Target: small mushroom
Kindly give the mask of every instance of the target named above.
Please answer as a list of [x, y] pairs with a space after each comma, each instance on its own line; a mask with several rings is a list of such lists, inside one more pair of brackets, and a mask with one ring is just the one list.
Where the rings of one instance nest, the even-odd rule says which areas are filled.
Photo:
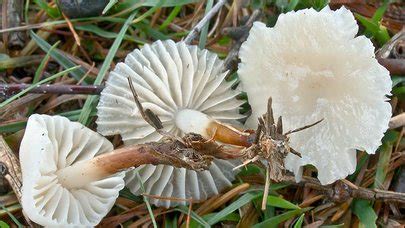
[[357, 36], [358, 26], [351, 12], [343, 7], [335, 11], [327, 7], [318, 12], [313, 9], [306, 9], [280, 15], [273, 29], [260, 22], [255, 22], [245, 43], [241, 46], [240, 55], [241, 62], [238, 70], [243, 90], [247, 92], [253, 115], [247, 120], [247, 126], [254, 128], [258, 117], [265, 112], [267, 97], [273, 97], [274, 114], [283, 118], [284, 129], [292, 130], [323, 119], [325, 120], [310, 128], [291, 135], [291, 146], [302, 154], [302, 159], [290, 153], [286, 159], [286, 168], [294, 172], [298, 181], [301, 176], [303, 165], [312, 164], [318, 169], [318, 177], [322, 184], [329, 184], [354, 172], [356, 167], [356, 150], [364, 150], [369, 153], [375, 153], [387, 128], [391, 115], [391, 107], [388, 102], [392, 84], [387, 70], [378, 63], [374, 55], [374, 48], [372, 42], [364, 36]]
[[[225, 81], [227, 73], [222, 71], [223, 61], [218, 59], [217, 55], [206, 50], [200, 50], [197, 46], [187, 45], [183, 42], [176, 43], [170, 40], [166, 41], [158, 41], [150, 45], [146, 44], [143, 48], [135, 50], [127, 56], [124, 63], [118, 63], [106, 82], [106, 87], [102, 92], [98, 106], [98, 131], [103, 135], [111, 135], [120, 134], [125, 144], [128, 145], [160, 140], [162, 136], [142, 118], [134, 100], [132, 92], [128, 84], [128, 78], [133, 81], [134, 87], [144, 108], [152, 110], [161, 120], [165, 131], [181, 137], [185, 133], [192, 132], [224, 142], [233, 141], [229, 136], [238, 130], [220, 123], [216, 120], [234, 122], [243, 117], [239, 112], [239, 106], [245, 102], [235, 98], [240, 92], [231, 88], [236, 81]], [[137, 173], [145, 188], [145, 193], [158, 196], [185, 199], [203, 200], [218, 193], [226, 187], [230, 186], [235, 174], [233, 169], [235, 162], [215, 159], [209, 170], [198, 172], [166, 165], [145, 165], [127, 173], [126, 178], [126, 185], [133, 193], [138, 195], [144, 193], [141, 189], [141, 185]], [[183, 201], [174, 201], [152, 198], [151, 202], [156, 205], [168, 207], [187, 203]]]
[[22, 207], [30, 219], [43, 226], [96, 226], [105, 215], [109, 212], [118, 196], [120, 190], [124, 187], [123, 172], [114, 175], [106, 174], [97, 167], [88, 166], [89, 161], [96, 156], [113, 150], [113, 146], [107, 139], [78, 123], [71, 122], [65, 117], [34, 114], [30, 116], [20, 148], [20, 158], [23, 182], [22, 191]]

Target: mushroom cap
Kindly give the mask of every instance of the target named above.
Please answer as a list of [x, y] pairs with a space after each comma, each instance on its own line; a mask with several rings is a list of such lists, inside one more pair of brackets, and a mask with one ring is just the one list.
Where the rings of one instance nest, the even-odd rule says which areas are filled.
[[[187, 45], [183, 42], [176, 43], [171, 40], [166, 40], [144, 45], [142, 49], [136, 49], [126, 57], [125, 62], [117, 64], [115, 68], [110, 74], [105, 87], [101, 94], [98, 110], [97, 130], [104, 135], [120, 134], [125, 144], [136, 144], [159, 140], [163, 137], [141, 117], [128, 84], [128, 77], [132, 80], [140, 101], [145, 109], [150, 109], [161, 118], [165, 131], [181, 137], [183, 133], [176, 124], [179, 120], [176, 115], [183, 110], [196, 110], [218, 120], [233, 121], [243, 117], [239, 112], [239, 106], [245, 102], [234, 98], [241, 92], [231, 89], [235, 82], [224, 80], [227, 73], [222, 71], [223, 61], [218, 59], [217, 55], [206, 50], [201, 50], [196, 46]], [[143, 193], [136, 174], [139, 173], [147, 194], [186, 199], [203, 200], [219, 192], [225, 187], [230, 186], [234, 177], [233, 162], [227, 161], [214, 160], [213, 164], [210, 169], [202, 172], [197, 172], [165, 165], [145, 165], [127, 173], [126, 178], [127, 187], [135, 194]], [[150, 199], [153, 204], [166, 207], [187, 203], [167, 200]]]
[[252, 114], [245, 125], [255, 128], [257, 117], [266, 112], [267, 98], [272, 97], [275, 117], [282, 116], [285, 130], [292, 130], [315, 122], [323, 118], [322, 122], [308, 129], [291, 135], [291, 146], [302, 154], [302, 159], [292, 154], [288, 155], [285, 162], [286, 168], [294, 172], [298, 181], [301, 176], [302, 166], [312, 163], [318, 170], [318, 177], [322, 184], [329, 184], [354, 172], [356, 165], [356, 150], [363, 150], [373, 154], [381, 143], [381, 139], [388, 127], [388, 123], [391, 116], [391, 105], [387, 102], [392, 86], [388, 71], [377, 62], [374, 55], [374, 47], [370, 40], [364, 36], [357, 36], [358, 26], [351, 12], [343, 7], [335, 11], [327, 7], [318, 12], [313, 9], [306, 9], [280, 15], [276, 24], [272, 29], [259, 22], [254, 23], [247, 40], [241, 47], [240, 54], [241, 61], [238, 72], [243, 90], [247, 92]]
[[124, 186], [124, 173], [120, 173], [101, 180], [89, 183], [81, 188], [73, 189], [66, 188], [58, 181], [57, 171], [78, 162], [88, 160], [100, 154], [112, 151], [114, 147], [107, 139], [78, 123], [69, 121], [66, 117], [34, 114], [30, 116], [20, 148], [20, 160], [23, 180], [22, 193], [22, 207], [30, 219], [43, 226], [96, 226], [106, 214], [110, 211], [120, 191]]

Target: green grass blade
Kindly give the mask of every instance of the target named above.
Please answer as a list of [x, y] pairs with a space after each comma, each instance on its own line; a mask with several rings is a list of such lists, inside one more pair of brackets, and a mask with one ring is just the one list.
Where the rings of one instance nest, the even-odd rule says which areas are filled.
[[299, 0], [292, 0], [288, 3], [287, 8], [287, 12], [290, 11], [294, 10], [297, 6], [299, 2]]
[[345, 227], [345, 224], [343, 223], [335, 225], [322, 225], [321, 228], [341, 228]]
[[[144, 201], [147, 207], [148, 212], [151, 218], [154, 228], [157, 228], [157, 224], [152, 210], [151, 207], [151, 206], [147, 197], [145, 196], [143, 196]], [[140, 183], [142, 192], [145, 192], [145, 188], [144, 187], [143, 182], [139, 174], [140, 173], [136, 173], [137, 178]]]
[[[9, 216], [13, 221], [19, 228], [22, 227], [20, 228], [24, 227], [12, 213], [10, 213], [8, 209], [2, 204], [0, 204], [2, 208]], [[19, 204], [18, 207], [21, 207]]]
[[[97, 76], [94, 82], [94, 85], [100, 85], [104, 78], [119, 47], [127, 30], [136, 14], [136, 12], [133, 12], [128, 18], [122, 27], [118, 35], [110, 49]], [[81, 113], [79, 118], [79, 122], [86, 126], [88, 123], [91, 111], [93, 110], [95, 101], [97, 100], [98, 96], [94, 95], [90, 96], [88, 96], [84, 105]]]
[[395, 76], [391, 76], [392, 83], [392, 87], [394, 87], [400, 84], [403, 84], [405, 81], [405, 77], [401, 76], [399, 76], [393, 75]]
[[150, 27], [147, 20], [145, 20], [139, 23], [135, 24], [134, 23], [134, 27], [139, 30], [140, 30], [144, 33], [156, 40], [165, 40], [170, 38], [170, 37], [163, 33], [158, 30], [154, 29], [155, 28]]
[[174, 218], [165, 218], [164, 228], [176, 228], [178, 227], [177, 224], [178, 221], [177, 216], [172, 217]]
[[[199, 47], [200, 49], [204, 49], [206, 44], [208, 32], [209, 24], [209, 22], [205, 24], [201, 31], [200, 36], [199, 43]], [[207, 3], [205, 11], [205, 15], [206, 14], [212, 9], [214, 0], [208, 0]]]
[[372, 17], [372, 21], [374, 21], [376, 23], [380, 23], [381, 19], [382, 20], [385, 13], [387, 9], [388, 5], [388, 1], [386, 1], [377, 9]]
[[[74, 67], [76, 64], [61, 53], [56, 49], [55, 50], [51, 50], [51, 45], [32, 31], [30, 31], [30, 34], [33, 40], [35, 40], [38, 45], [43, 51], [47, 53], [49, 52], [53, 59], [54, 59], [62, 66], [66, 69]], [[73, 71], [70, 72], [70, 75], [79, 81], [85, 75], [86, 71], [81, 66]], [[90, 78], [85, 78], [87, 79], [84, 79], [85, 84], [91, 83], [90, 82]]]
[[159, 28], [159, 30], [162, 30], [166, 28], [176, 17], [181, 10], [182, 6], [176, 6], [171, 12], [164, 22], [163, 22]]
[[[198, 2], [198, 0], [165, 0], [163, 4], [162, 3], [162, 7], [168, 7], [179, 6], [187, 4], [194, 3]], [[160, 3], [162, 1], [160, 0], [147, 0], [142, 3], [143, 6], [154, 6]]]
[[61, 14], [58, 8], [59, 7], [52, 7], [47, 4], [49, 3], [43, 0], [34, 0], [35, 3], [42, 9], [51, 17], [53, 18], [57, 18], [61, 16]]
[[2, 108], [13, 101], [17, 99], [28, 92], [32, 89], [39, 85], [40, 85], [55, 79], [63, 75], [79, 68], [81, 66], [74, 66], [74, 67], [67, 69], [51, 76], [36, 83], [31, 85], [25, 89], [13, 96], [8, 99], [0, 104], [0, 109]]
[[28, 26], [29, 22], [29, 12], [30, 0], [26, 0], [24, 8], [24, 16], [25, 22]]
[[312, 208], [306, 208], [302, 209], [299, 209], [288, 211], [280, 215], [275, 216], [260, 223], [254, 225], [253, 228], [277, 228], [279, 224], [285, 221], [303, 213], [304, 213]]
[[[89, 25], [81, 25], [75, 26], [75, 29], [83, 31], [91, 32], [101, 37], [107, 38], [110, 39], [115, 39], [118, 35], [118, 33], [116, 33], [104, 30], [95, 25], [87, 24]], [[143, 44], [147, 42], [146, 40], [142, 39], [127, 35], [125, 35], [124, 37], [124, 41], [125, 40], [133, 42]]]
[[364, 32], [366, 36], [375, 38], [379, 43], [381, 45], [385, 44], [390, 38], [389, 34], [386, 28], [379, 23], [374, 22], [372, 18], [368, 18], [359, 14], [355, 13], [355, 16], [358, 21], [366, 28], [365, 32]]
[[[0, 123], [0, 134], [7, 133], [12, 133], [16, 132], [25, 128], [26, 124], [27, 121], [23, 120], [21, 121], [16, 121], [9, 123]], [[81, 110], [74, 110], [72, 111], [71, 111], [60, 113], [55, 114], [67, 117], [69, 120], [73, 121], [77, 121], [79, 117]], [[92, 117], [96, 116], [96, 111], [92, 111], [90, 115]]]
[[388, 173], [390, 160], [393, 149], [393, 145], [391, 144], [385, 143], [380, 147], [379, 152], [379, 159], [377, 165], [376, 173], [374, 181], [374, 187], [377, 188], [381, 189], [383, 186], [387, 173]]
[[143, 202], [143, 196], [135, 195], [126, 187], [123, 188], [125, 189], [122, 189], [119, 193], [120, 196], [126, 198], [135, 202], [139, 202], [137, 203]]
[[209, 225], [213, 225], [218, 222], [224, 217], [228, 215], [241, 207], [255, 199], [259, 198], [263, 193], [261, 192], [259, 193], [254, 194], [252, 193], [247, 193], [242, 196], [231, 204], [222, 210], [217, 213], [212, 217], [207, 220], [207, 222]]
[[109, 2], [103, 10], [102, 13], [103, 14], [107, 13], [118, 1], [119, 0], [110, 0]]
[[267, 198], [267, 205], [269, 205], [275, 207], [287, 209], [301, 209], [300, 207], [286, 200], [279, 197], [269, 195]]
[[[51, 56], [50, 55], [51, 52], [57, 47], [60, 42], [58, 40], [50, 49], [50, 50], [43, 59], [35, 72], [35, 74], [33, 78], [32, 83], [34, 84], [38, 82], [45, 67], [47, 62], [48, 62]], [[31, 104], [28, 110], [27, 115], [27, 116], [31, 115], [34, 110]]]
[[398, 135], [396, 131], [394, 131], [390, 130], [385, 133], [385, 135], [382, 140], [383, 143], [378, 150], [379, 152], [379, 158], [376, 167], [376, 171], [373, 188], [383, 189], [383, 185], [384, 183], [389, 170], [390, 161], [393, 150], [393, 146], [396, 141], [397, 141], [398, 137]]
[[372, 206], [369, 201], [361, 199], [357, 199], [353, 201], [353, 212], [359, 219], [361, 224], [368, 228], [376, 228], [376, 222], [378, 217], [377, 216]]
[[14, 57], [10, 58], [6, 55], [3, 55], [3, 56], [0, 61], [0, 70], [4, 70], [10, 68], [15, 68], [22, 67], [30, 65], [35, 65], [39, 63], [42, 56], [38, 55], [22, 56]]
[[189, 208], [185, 206], [179, 206], [173, 209], [175, 209], [175, 210], [183, 213], [184, 214], [188, 215], [194, 220], [202, 226], [205, 227], [209, 228], [211, 226], [205, 220], [193, 211], [189, 214]]
[[7, 133], [13, 133], [18, 131], [26, 127], [26, 121], [17, 121], [15, 122], [3, 124], [0, 124], [0, 134]]
[[295, 224], [294, 224], [293, 228], [301, 228], [302, 226], [305, 214], [302, 214]]
[[[31, 29], [36, 29], [50, 27], [55, 25], [66, 24], [67, 24], [67, 20], [57, 20], [53, 21], [48, 21], [40, 23], [14, 27], [10, 28], [8, 28], [0, 29], [0, 33], [10, 32], [19, 31], [23, 31]], [[78, 22], [104, 22], [121, 23], [125, 23], [125, 19], [124, 18], [114, 17], [88, 17], [86, 18], [82, 18], [70, 19], [71, 23]]]
[[32, 83], [37, 83], [39, 80], [42, 72], [46, 64], [49, 60], [51, 56], [50, 56], [52, 51], [57, 47], [60, 42], [61, 41], [57, 41], [54, 45], [52, 45], [50, 49], [47, 53], [43, 59], [35, 72], [34, 79], [33, 77]]
[[0, 228], [9, 228], [10, 226], [5, 222], [0, 220]]
[[139, 17], [133, 20], [132, 23], [135, 24], [143, 20], [154, 13], [157, 9], [161, 8], [161, 7], [163, 4], [165, 0], [160, 0], [158, 4], [157, 4], [151, 8], [146, 12]]
[[[134, 9], [141, 6], [145, 6], [152, 7], [157, 5], [160, 4], [161, 0], [146, 0], [142, 1], [136, 0], [128, 0], [120, 2], [114, 10], [114, 11], [119, 12], [123, 11], [124, 10], [132, 8]], [[170, 7], [179, 6], [187, 4], [194, 3], [198, 2], [200, 0], [167, 0], [160, 6], [163, 7]]]

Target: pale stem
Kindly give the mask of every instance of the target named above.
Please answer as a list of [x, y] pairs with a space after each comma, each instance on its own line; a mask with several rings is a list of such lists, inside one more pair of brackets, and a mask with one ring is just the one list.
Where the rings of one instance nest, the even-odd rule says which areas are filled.
[[251, 133], [242, 131], [230, 125], [225, 124], [218, 121], [199, 111], [190, 109], [186, 109], [179, 111], [176, 115], [176, 126], [181, 129], [185, 133], [191, 133], [191, 132], [199, 134], [206, 138], [232, 145], [241, 146], [247, 147], [251, 145], [254, 139], [254, 135]]
[[59, 181], [63, 186], [70, 189], [75, 188], [79, 188], [91, 182], [103, 179], [109, 176], [124, 170], [144, 164], [150, 164], [158, 162], [159, 159], [152, 155], [149, 147], [142, 145], [136, 145], [134, 146], [121, 148], [95, 157], [89, 160], [75, 163], [58, 171], [57, 174]]

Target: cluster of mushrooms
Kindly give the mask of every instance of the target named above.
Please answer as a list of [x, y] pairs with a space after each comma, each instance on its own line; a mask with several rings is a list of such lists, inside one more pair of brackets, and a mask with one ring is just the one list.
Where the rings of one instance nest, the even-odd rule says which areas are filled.
[[117, 64], [109, 76], [97, 107], [97, 133], [78, 123], [72, 122], [63, 117], [33, 114], [29, 119], [20, 150], [20, 156], [23, 180], [22, 195], [22, 207], [30, 219], [43, 226], [96, 226], [111, 208], [124, 185], [135, 195], [145, 194], [162, 196], [159, 198], [151, 198], [151, 203], [158, 206], [169, 207], [188, 203], [185, 201], [172, 201], [168, 198], [203, 200], [215, 195], [232, 184], [241, 161], [214, 159], [209, 169], [202, 171], [177, 168], [167, 164], [154, 165], [145, 163], [123, 172], [123, 165], [102, 162], [103, 155], [114, 150], [113, 146], [104, 136], [119, 134], [126, 146], [161, 140], [162, 136], [156, 129], [144, 120], [134, 99], [128, 80], [132, 81], [133, 87], [137, 91], [140, 103], [159, 117], [165, 131], [179, 137], [191, 132], [210, 138], [219, 127], [243, 127], [240, 120], [247, 117], [240, 114], [240, 107], [245, 101], [236, 98], [241, 91], [246, 91], [252, 111], [245, 124], [245, 128], [253, 129], [257, 127], [257, 119], [265, 112], [268, 98], [272, 96], [275, 116], [283, 116], [284, 129], [290, 130], [324, 119], [321, 123], [291, 136], [290, 140], [291, 146], [301, 153], [301, 157], [290, 153], [286, 158], [285, 165], [300, 180], [303, 167], [309, 163], [318, 169], [318, 177], [322, 184], [329, 184], [354, 172], [356, 165], [356, 150], [374, 153], [378, 148], [391, 116], [391, 107], [387, 100], [392, 86], [388, 71], [374, 59], [374, 48], [370, 40], [363, 36], [356, 37], [358, 26], [351, 12], [343, 7], [335, 11], [327, 7], [319, 12], [309, 9], [281, 14], [275, 26], [270, 29], [260, 22], [254, 23], [247, 40], [242, 46], [239, 55], [241, 61], [238, 71], [241, 86], [235, 90], [236, 81], [224, 80], [228, 72], [223, 70], [223, 62], [214, 53], [183, 42], [158, 41], [135, 50], [126, 57], [125, 62]]

